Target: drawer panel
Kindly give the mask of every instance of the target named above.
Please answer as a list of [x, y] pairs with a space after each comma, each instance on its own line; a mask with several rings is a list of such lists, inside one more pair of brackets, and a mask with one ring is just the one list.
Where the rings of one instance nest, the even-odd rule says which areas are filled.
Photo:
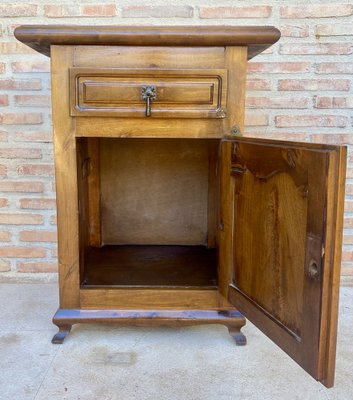
[[143, 87], [154, 87], [156, 98], [150, 101], [151, 117], [174, 118], [224, 118], [226, 106], [227, 76], [227, 70], [223, 69], [211, 70], [199, 69], [176, 70], [168, 69], [107, 69], [70, 68], [70, 103], [72, 116], [105, 116], [128, 117], [146, 117], [146, 101], [143, 97]]

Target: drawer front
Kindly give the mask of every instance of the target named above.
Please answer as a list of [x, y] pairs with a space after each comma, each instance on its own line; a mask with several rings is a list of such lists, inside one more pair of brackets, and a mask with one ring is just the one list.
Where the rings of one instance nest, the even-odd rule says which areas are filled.
[[107, 116], [126, 117], [193, 118], [224, 118], [226, 113], [227, 73], [226, 69], [187, 69], [183, 70], [163, 69], [108, 69], [70, 68], [70, 103], [72, 116]]

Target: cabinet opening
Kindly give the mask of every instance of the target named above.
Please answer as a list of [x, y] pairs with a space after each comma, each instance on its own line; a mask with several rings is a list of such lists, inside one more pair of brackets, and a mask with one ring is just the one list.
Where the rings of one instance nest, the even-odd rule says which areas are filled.
[[126, 287], [213, 288], [217, 287], [218, 254], [217, 249], [217, 205], [219, 185], [217, 181], [217, 164], [219, 140], [200, 139], [77, 138], [77, 155], [80, 243], [80, 280], [82, 288], [105, 287]]

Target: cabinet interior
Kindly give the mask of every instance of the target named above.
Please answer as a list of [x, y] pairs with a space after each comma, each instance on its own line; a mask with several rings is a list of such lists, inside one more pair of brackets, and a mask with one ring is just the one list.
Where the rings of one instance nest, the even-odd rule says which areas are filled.
[[80, 277], [81, 287], [124, 287], [217, 288], [218, 253], [217, 248], [217, 207], [219, 184], [217, 180], [217, 165], [219, 140], [209, 139], [181, 139], [77, 138], [77, 158], [80, 240]]

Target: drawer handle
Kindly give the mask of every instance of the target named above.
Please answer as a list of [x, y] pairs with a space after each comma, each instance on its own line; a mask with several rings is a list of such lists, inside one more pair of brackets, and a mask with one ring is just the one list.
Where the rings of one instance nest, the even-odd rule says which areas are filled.
[[157, 98], [157, 91], [156, 86], [152, 85], [148, 85], [150, 86], [142, 86], [141, 91], [141, 98], [146, 101], [146, 109], [145, 113], [146, 117], [150, 117], [151, 115], [151, 101], [156, 100]]

